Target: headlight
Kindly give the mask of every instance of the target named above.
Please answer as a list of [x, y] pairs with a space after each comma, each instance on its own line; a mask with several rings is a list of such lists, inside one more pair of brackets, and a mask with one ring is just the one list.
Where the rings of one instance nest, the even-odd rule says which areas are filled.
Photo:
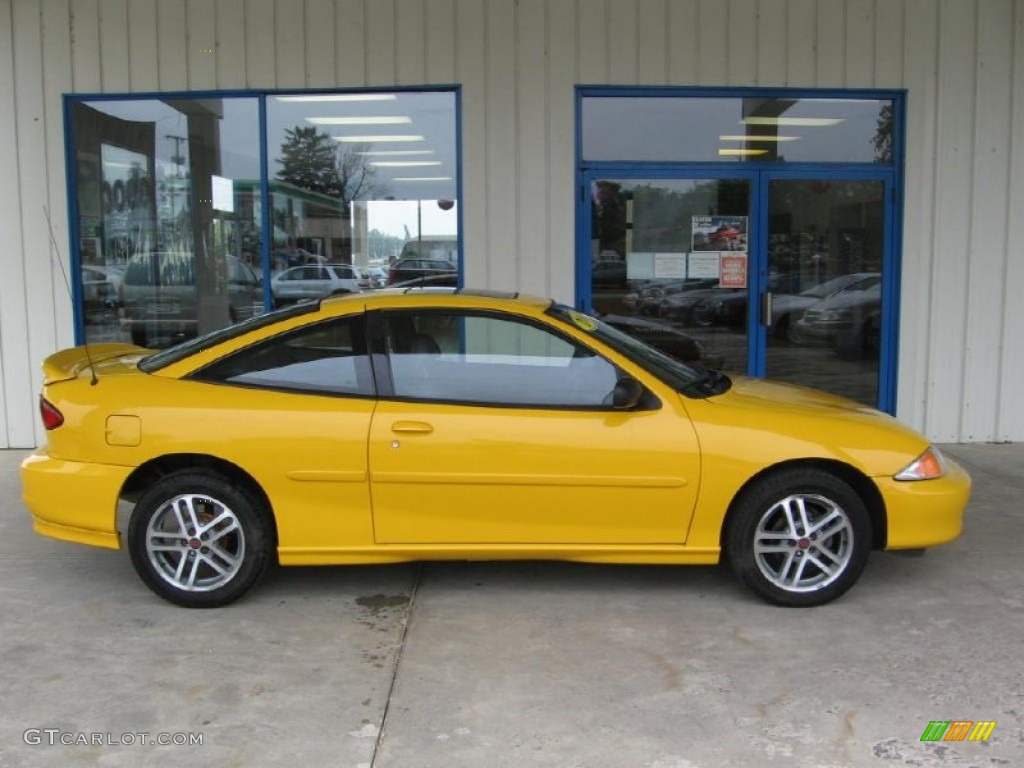
[[894, 476], [896, 480], [911, 481], [933, 479], [941, 477], [946, 473], [945, 461], [940, 451], [936, 447], [932, 446], [901, 471]]

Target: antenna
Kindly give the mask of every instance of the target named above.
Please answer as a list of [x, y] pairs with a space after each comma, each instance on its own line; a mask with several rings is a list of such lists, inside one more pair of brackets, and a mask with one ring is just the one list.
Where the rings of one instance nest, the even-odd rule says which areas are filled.
[[[73, 304], [73, 294], [68, 276], [60, 257], [60, 250], [55, 237], [52, 222], [48, 209], [44, 204], [43, 208], [48, 227], [49, 236], [53, 246], [53, 252], [57, 255], [53, 259], [57, 265], [69, 294], [69, 298], [71, 298]], [[83, 347], [89, 367], [91, 377], [90, 384], [94, 386], [98, 383], [98, 380], [88, 344], [87, 338], [83, 342]]]

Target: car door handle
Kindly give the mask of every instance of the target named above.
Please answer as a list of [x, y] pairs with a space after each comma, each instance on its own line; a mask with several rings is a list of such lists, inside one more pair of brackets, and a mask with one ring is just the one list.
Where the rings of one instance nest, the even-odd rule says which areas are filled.
[[416, 433], [425, 434], [433, 432], [433, 426], [425, 422], [417, 421], [397, 421], [392, 424], [391, 430], [396, 433]]

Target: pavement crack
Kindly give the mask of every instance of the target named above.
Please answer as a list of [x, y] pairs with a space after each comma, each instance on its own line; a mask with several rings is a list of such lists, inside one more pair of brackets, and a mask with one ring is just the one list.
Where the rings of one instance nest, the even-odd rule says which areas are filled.
[[369, 764], [369, 768], [376, 768], [376, 761], [384, 740], [392, 699], [403, 657], [419, 589], [423, 579], [423, 564], [417, 566], [410, 593], [402, 629], [389, 683], [379, 729], [378, 729]]

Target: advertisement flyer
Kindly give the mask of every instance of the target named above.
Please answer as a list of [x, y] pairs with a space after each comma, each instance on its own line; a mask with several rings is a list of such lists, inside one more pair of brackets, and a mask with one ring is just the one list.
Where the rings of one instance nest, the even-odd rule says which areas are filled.
[[730, 251], [747, 252], [748, 234], [748, 216], [726, 216], [696, 215], [691, 217], [692, 251]]

